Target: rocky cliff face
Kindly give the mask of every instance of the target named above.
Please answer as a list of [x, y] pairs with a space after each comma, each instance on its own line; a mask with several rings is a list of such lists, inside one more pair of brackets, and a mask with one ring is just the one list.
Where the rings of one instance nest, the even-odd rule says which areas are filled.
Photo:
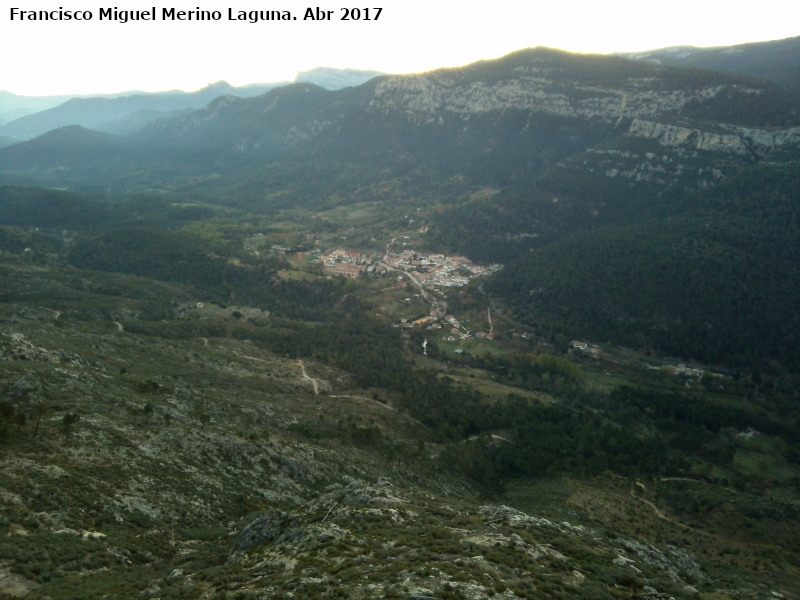
[[723, 124], [715, 124], [714, 131], [704, 130], [699, 128], [665, 123], [636, 118], [632, 123], [628, 132], [630, 136], [654, 139], [664, 146], [685, 151], [695, 150], [726, 153], [754, 159], [763, 158], [778, 147], [789, 144], [796, 144], [800, 142], [800, 127], [796, 127], [773, 130], [746, 128]]
[[718, 85], [709, 85], [692, 89], [652, 89], [650, 79], [632, 78], [609, 87], [589, 86], [545, 76], [527, 70], [516, 70], [500, 81], [468, 81], [445, 74], [398, 76], [382, 80], [375, 88], [375, 97], [370, 104], [370, 109], [381, 112], [404, 112], [420, 121], [440, 113], [450, 113], [467, 120], [472, 115], [513, 109], [553, 114], [570, 118], [599, 119], [612, 124], [623, 118], [651, 118], [661, 114], [678, 112], [689, 104], [711, 100], [723, 89]]

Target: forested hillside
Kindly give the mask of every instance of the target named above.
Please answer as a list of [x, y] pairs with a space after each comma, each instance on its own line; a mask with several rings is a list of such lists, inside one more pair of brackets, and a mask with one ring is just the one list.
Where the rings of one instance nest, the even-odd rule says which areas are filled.
[[800, 36], [771, 41], [743, 44], [735, 46], [706, 48], [688, 47], [665, 48], [648, 52], [623, 55], [630, 58], [667, 65], [691, 68], [699, 68], [763, 78], [800, 89]]
[[672, 203], [637, 224], [626, 227], [608, 226], [571, 235], [515, 259], [486, 286], [499, 297], [508, 299], [508, 307], [516, 317], [538, 328], [551, 327], [563, 334], [580, 331], [592, 339], [660, 349], [678, 356], [740, 368], [765, 366], [773, 359], [794, 370], [799, 367], [794, 347], [800, 331], [796, 302], [800, 281], [800, 214], [798, 207], [800, 173], [797, 163], [755, 166], [714, 188]]

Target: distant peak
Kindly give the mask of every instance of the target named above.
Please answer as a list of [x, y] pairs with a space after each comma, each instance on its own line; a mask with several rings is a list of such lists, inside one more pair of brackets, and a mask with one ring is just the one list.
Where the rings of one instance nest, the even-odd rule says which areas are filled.
[[311, 83], [330, 90], [334, 90], [361, 85], [374, 77], [385, 74], [379, 71], [352, 69], [341, 69], [329, 67], [319, 67], [306, 71], [298, 72], [295, 79], [295, 83]]
[[222, 80], [212, 83], [210, 83], [199, 91], [200, 92], [213, 91], [215, 92], [224, 91], [226, 92], [235, 90], [227, 81]]

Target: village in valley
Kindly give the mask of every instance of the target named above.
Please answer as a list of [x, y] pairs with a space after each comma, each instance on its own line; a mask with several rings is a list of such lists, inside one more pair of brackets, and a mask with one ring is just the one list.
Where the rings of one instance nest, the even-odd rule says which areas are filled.
[[[262, 245], [266, 237], [258, 236], [245, 242], [245, 248], [255, 254], [260, 254], [268, 248], [270, 252], [281, 255], [298, 264], [305, 263], [320, 268], [327, 277], [341, 276], [352, 279], [380, 279], [391, 278], [395, 280], [394, 289], [408, 290], [408, 295], [397, 298], [397, 303], [409, 306], [424, 303], [429, 305], [425, 315], [407, 316], [396, 316], [397, 325], [406, 328], [423, 327], [429, 331], [442, 331], [442, 342], [455, 343], [469, 337], [491, 340], [495, 337], [491, 325], [491, 315], [486, 315], [490, 326], [484, 331], [472, 331], [454, 316], [448, 313], [444, 293], [447, 289], [462, 288], [477, 278], [483, 278], [503, 268], [501, 264], [480, 265], [463, 256], [448, 256], [440, 253], [428, 252], [412, 247], [412, 235], [399, 235], [387, 243], [384, 252], [362, 252], [340, 247], [321, 249], [316, 244], [314, 249], [298, 251], [288, 245], [280, 244]], [[377, 313], [385, 317], [391, 311], [382, 306]], [[424, 233], [424, 229], [416, 233]]]
[[327, 274], [342, 275], [349, 277], [357, 277], [363, 274], [378, 274], [390, 271], [401, 271], [412, 277], [413, 281], [429, 289], [437, 287], [461, 287], [467, 285], [473, 278], [487, 276], [503, 267], [498, 264], [483, 266], [474, 264], [467, 258], [460, 256], [447, 256], [440, 254], [426, 254], [413, 250], [405, 249], [398, 253], [387, 252], [383, 258], [376, 261], [357, 252], [336, 249], [320, 257], [319, 261]]
[[[407, 248], [407, 235], [392, 240], [387, 246], [383, 257], [368, 256], [357, 252], [338, 249], [319, 255], [318, 261], [325, 273], [353, 278], [374, 276], [379, 277], [395, 274], [398, 281], [415, 288], [416, 292], [402, 300], [405, 304], [419, 299], [430, 304], [429, 314], [415, 319], [400, 318], [400, 324], [405, 327], [425, 327], [431, 330], [447, 328], [450, 334], [445, 336], [442, 340], [451, 343], [466, 337], [492, 338], [494, 334], [483, 331], [472, 333], [452, 315], [447, 314], [447, 304], [437, 289], [464, 287], [476, 278], [488, 276], [502, 268], [501, 264], [477, 265], [465, 257], [422, 252], [415, 249]], [[392, 246], [399, 241], [403, 248], [398, 252], [392, 251]]]
[[[389, 305], [378, 307], [377, 315], [391, 318], [396, 326], [406, 329], [423, 328], [457, 354], [463, 353], [462, 345], [469, 339], [493, 342], [495, 335], [491, 309], [487, 309], [479, 327], [449, 313], [445, 295], [446, 290], [466, 287], [473, 280], [489, 276], [503, 268], [501, 264], [480, 265], [463, 256], [448, 256], [438, 253], [430, 253], [413, 246], [412, 235], [399, 235], [388, 242], [382, 255], [378, 252], [362, 252], [339, 247], [324, 250], [318, 246], [312, 250], [299, 251], [287, 245], [273, 244], [260, 248], [286, 257], [297, 264], [306, 263], [321, 269], [327, 277], [343, 276], [350, 279], [391, 278], [395, 281], [390, 289], [407, 290], [406, 295], [396, 296], [396, 304], [421, 307], [421, 302], [430, 306], [424, 315], [402, 316]], [[702, 380], [704, 371], [701, 367], [673, 363], [653, 365], [643, 361], [641, 356], [625, 356], [624, 352], [608, 350], [590, 342], [573, 340], [569, 348], [571, 353], [619, 364], [634, 365], [684, 378], [688, 382]], [[256, 240], [263, 237], [257, 236], [245, 244], [245, 248], [256, 254], [261, 254]], [[513, 333], [513, 338], [528, 339], [530, 333]]]

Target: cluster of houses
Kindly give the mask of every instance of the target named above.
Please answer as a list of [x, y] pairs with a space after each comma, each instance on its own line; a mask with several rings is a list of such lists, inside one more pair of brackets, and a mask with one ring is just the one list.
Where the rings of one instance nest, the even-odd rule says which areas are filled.
[[397, 270], [412, 274], [419, 284], [429, 288], [440, 287], [461, 287], [467, 285], [472, 278], [492, 274], [503, 266], [496, 264], [487, 266], [475, 265], [467, 258], [459, 256], [446, 256], [442, 254], [423, 254], [410, 250], [404, 250], [399, 253], [388, 253], [382, 260], [354, 251], [336, 249], [326, 254], [318, 254], [318, 260], [327, 274], [356, 278], [363, 273], [371, 274]]
[[[339, 248], [326, 252], [315, 250], [293, 253], [295, 257], [319, 264], [327, 274], [355, 278], [365, 274], [377, 274], [395, 271], [405, 273], [416, 285], [431, 289], [438, 287], [463, 287], [476, 277], [487, 276], [501, 269], [503, 265], [495, 264], [486, 266], [474, 264], [470, 259], [462, 256], [447, 256], [443, 254], [427, 254], [411, 249], [404, 249], [397, 253], [389, 252], [387, 246], [387, 253], [382, 257]], [[408, 322], [401, 318], [402, 326], [420, 326], [432, 330], [443, 330], [447, 332], [442, 341], [453, 343], [468, 337], [493, 340], [495, 334], [491, 331], [471, 332], [451, 315], [442, 316], [442, 312], [432, 309], [431, 315]], [[263, 243], [264, 236], [260, 234], [247, 241], [246, 248], [255, 254], [260, 254], [260, 247]], [[280, 244], [274, 244], [269, 248], [274, 254], [283, 255], [291, 253], [293, 249]], [[420, 289], [420, 294], [428, 299], [428, 294]], [[407, 303], [413, 299], [407, 298]]]
[[[446, 256], [442, 254], [426, 254], [410, 249], [405, 249], [398, 253], [389, 252], [383, 257], [338, 248], [326, 253], [319, 250], [300, 252], [294, 252], [292, 248], [283, 244], [270, 244], [270, 250], [273, 254], [282, 255], [293, 254], [297, 257], [321, 264], [325, 272], [331, 275], [340, 275], [350, 278], [356, 278], [363, 274], [381, 273], [394, 270], [409, 273], [421, 285], [429, 288], [440, 287], [461, 287], [467, 285], [473, 278], [488, 275], [502, 268], [499, 264], [484, 266], [474, 264], [468, 258], [461, 256]], [[263, 234], [257, 234], [245, 240], [245, 250], [257, 256], [265, 250], [266, 238]]]
[[358, 252], [337, 249], [321, 257], [322, 266], [326, 273], [334, 275], [341, 275], [350, 278], [356, 278], [366, 271], [371, 272], [374, 268], [374, 266], [367, 257]]
[[486, 266], [476, 265], [466, 257], [458, 256], [446, 256], [442, 254], [423, 254], [413, 250], [404, 250], [399, 253], [390, 253], [383, 259], [386, 266], [390, 268], [413, 273], [414, 277], [421, 285], [431, 288], [436, 287], [461, 287], [467, 285], [471, 279], [491, 274], [502, 268], [502, 265], [496, 264]]

